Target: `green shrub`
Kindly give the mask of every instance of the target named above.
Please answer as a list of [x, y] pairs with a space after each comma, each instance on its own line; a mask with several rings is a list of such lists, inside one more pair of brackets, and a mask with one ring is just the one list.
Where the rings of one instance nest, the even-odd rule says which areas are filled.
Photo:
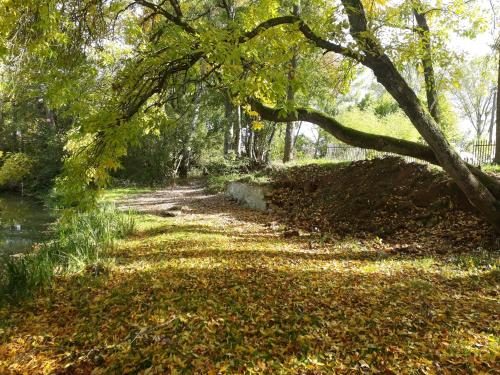
[[224, 192], [230, 182], [236, 181], [248, 183], [258, 185], [267, 183], [270, 181], [268, 173], [272, 173], [265, 171], [258, 171], [258, 172], [243, 174], [234, 174], [214, 176], [209, 176], [206, 181], [205, 190], [210, 193], [217, 193]]
[[132, 215], [118, 211], [111, 205], [104, 205], [95, 210], [64, 216], [53, 227], [53, 239], [36, 247], [33, 252], [19, 257], [6, 257], [1, 265], [0, 274], [1, 291], [0, 296], [1, 300], [15, 300], [29, 295], [33, 292], [44, 288], [49, 285], [54, 274], [59, 273], [78, 272], [90, 265], [100, 263], [101, 259], [114, 244], [116, 239], [125, 237], [135, 231], [135, 221]]
[[44, 249], [33, 253], [14, 257], [12, 256], [5, 257], [2, 265], [3, 267], [0, 280], [1, 284], [0, 300], [17, 300], [29, 296], [33, 291], [42, 289], [50, 283], [54, 273], [54, 264], [49, 254]]
[[251, 160], [246, 158], [238, 159], [217, 158], [212, 160], [203, 166], [204, 170], [204, 173], [210, 176], [226, 176], [231, 175], [248, 173], [251, 169]]
[[237, 174], [231, 174], [229, 175], [210, 175], [207, 179], [205, 189], [209, 193], [219, 193], [225, 191], [226, 187], [229, 182], [237, 180], [241, 176]]
[[0, 185], [9, 185], [16, 184], [22, 181], [29, 173], [32, 167], [32, 162], [30, 158], [23, 153], [8, 153], [3, 160], [3, 164], [0, 168]]

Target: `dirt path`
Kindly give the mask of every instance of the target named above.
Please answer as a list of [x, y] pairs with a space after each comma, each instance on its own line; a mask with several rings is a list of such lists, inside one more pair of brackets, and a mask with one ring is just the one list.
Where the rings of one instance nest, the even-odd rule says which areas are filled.
[[222, 219], [227, 222], [238, 223], [242, 225], [250, 224], [260, 226], [262, 230], [269, 231], [269, 228], [278, 228], [276, 217], [270, 214], [257, 211], [241, 205], [222, 194], [208, 194], [201, 182], [195, 182], [188, 185], [179, 185], [157, 190], [151, 192], [128, 196], [122, 199], [117, 202], [117, 207], [125, 210], [129, 209], [141, 213], [162, 216], [174, 208], [176, 211], [178, 207], [182, 207], [182, 217], [187, 220], [195, 220], [208, 221], [216, 219], [220, 221]]
[[157, 190], [150, 192], [126, 197], [117, 202], [117, 206], [126, 209], [131, 209], [138, 212], [145, 213], [155, 213], [163, 211], [167, 211], [174, 206], [185, 206], [189, 209], [198, 208], [205, 206], [207, 200], [212, 202], [216, 198], [218, 204], [224, 199], [215, 195], [209, 195], [205, 193], [203, 187], [199, 182], [184, 186], [179, 185]]
[[[238, 374], [429, 373], [487, 373], [496, 368], [498, 345], [498, 270], [472, 264], [470, 258], [447, 260], [406, 256], [390, 257], [378, 250], [377, 243], [349, 238], [326, 244], [321, 239], [305, 236], [286, 238], [280, 225], [273, 225], [271, 216], [241, 207], [219, 196], [205, 194], [198, 185], [161, 190], [124, 199], [118, 204], [143, 212], [137, 216], [137, 234], [117, 244], [104, 261], [106, 273], [81, 273], [58, 279], [47, 293], [20, 306], [0, 309], [0, 373], [113, 374]], [[180, 216], [167, 218], [152, 214], [174, 205], [184, 205], [189, 208]]]

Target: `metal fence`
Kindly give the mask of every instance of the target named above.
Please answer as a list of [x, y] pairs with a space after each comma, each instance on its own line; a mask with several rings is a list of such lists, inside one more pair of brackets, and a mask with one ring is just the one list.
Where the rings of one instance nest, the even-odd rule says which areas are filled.
[[[371, 159], [379, 157], [392, 156], [396, 156], [401, 157], [408, 162], [412, 162], [427, 163], [427, 162], [412, 157], [402, 156], [397, 154], [349, 146], [342, 144], [328, 145], [327, 158], [328, 158], [338, 161], [353, 161]], [[495, 151], [495, 144], [483, 140], [472, 145], [471, 152], [460, 152], [461, 157], [468, 162], [475, 165], [480, 165], [489, 164], [493, 162]]]
[[472, 145], [471, 152], [474, 158], [470, 162], [476, 165], [492, 164], [495, 156], [495, 149], [496, 143], [491, 143], [487, 141], [479, 141]]
[[366, 149], [345, 145], [328, 145], [327, 158], [329, 158], [338, 161], [354, 161], [371, 159], [384, 157], [389, 156], [396, 156], [402, 158], [408, 162], [428, 163], [422, 160], [407, 156], [404, 156], [392, 153], [376, 151], [377, 150]]

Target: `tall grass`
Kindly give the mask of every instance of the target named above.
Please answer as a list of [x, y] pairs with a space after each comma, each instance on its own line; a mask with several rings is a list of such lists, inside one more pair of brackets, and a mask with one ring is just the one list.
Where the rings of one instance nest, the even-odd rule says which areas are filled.
[[118, 211], [111, 205], [104, 205], [94, 210], [62, 217], [53, 227], [53, 239], [38, 246], [31, 253], [21, 256], [4, 258], [0, 265], [0, 300], [18, 300], [50, 285], [54, 275], [81, 271], [88, 266], [99, 263], [106, 253], [114, 244], [116, 239], [125, 237], [135, 231], [135, 221], [132, 215]]

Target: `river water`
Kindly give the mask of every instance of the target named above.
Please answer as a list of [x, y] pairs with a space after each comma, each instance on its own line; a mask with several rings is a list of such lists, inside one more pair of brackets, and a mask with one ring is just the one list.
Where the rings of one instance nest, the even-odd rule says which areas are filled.
[[0, 255], [21, 253], [30, 250], [34, 243], [42, 241], [47, 238], [49, 226], [53, 219], [49, 210], [38, 201], [28, 197], [21, 197], [20, 195], [7, 193], [0, 193]]

